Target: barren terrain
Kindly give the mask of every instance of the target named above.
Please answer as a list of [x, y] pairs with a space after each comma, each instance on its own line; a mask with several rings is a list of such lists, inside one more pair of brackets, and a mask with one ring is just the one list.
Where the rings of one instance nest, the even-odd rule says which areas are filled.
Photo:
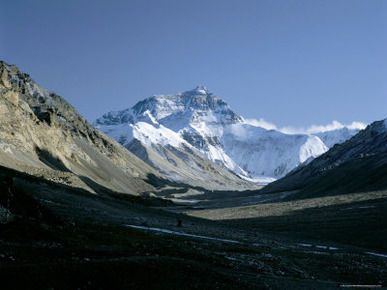
[[[319, 200], [297, 202], [287, 211], [281, 211], [281, 203], [259, 205], [226, 209], [193, 211], [186, 214], [171, 212], [172, 206], [170, 202], [154, 198], [134, 197], [115, 193], [108, 189], [99, 188], [98, 194], [92, 194], [82, 189], [78, 189], [11, 170], [2, 168], [1, 173], [2, 206], [8, 203], [10, 213], [6, 218], [7, 222], [0, 224], [0, 273], [2, 284], [7, 289], [27, 288], [32, 289], [52, 288], [57, 289], [81, 288], [88, 289], [116, 288], [120, 289], [221, 288], [269, 289], [273, 288], [320, 289], [335, 288], [340, 285], [360, 284], [387, 285], [387, 259], [385, 255], [386, 220], [386, 192], [371, 193], [368, 200], [353, 194], [351, 202], [332, 202], [327, 206], [317, 206]], [[244, 214], [260, 207], [273, 207], [267, 214], [252, 217]], [[206, 216], [205, 220], [191, 215]], [[361, 230], [367, 231], [366, 235], [360, 234]], [[183, 225], [178, 226], [179, 219]]]

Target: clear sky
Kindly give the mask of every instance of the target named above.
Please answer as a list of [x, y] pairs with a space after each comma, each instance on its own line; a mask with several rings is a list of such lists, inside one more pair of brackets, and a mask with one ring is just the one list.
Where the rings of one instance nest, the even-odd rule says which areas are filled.
[[355, 120], [367, 123], [387, 117], [387, 0], [160, 0], [68, 0], [64, 1], [42, 0], [13, 0], [2, 2], [0, 22], [0, 59], [16, 65], [41, 85], [56, 92], [67, 100], [83, 115], [91, 121], [108, 111], [131, 107], [138, 101], [155, 94], [171, 94], [191, 89], [199, 85], [206, 85], [211, 92], [225, 100], [239, 114], [247, 118], [263, 118], [280, 126], [305, 127], [314, 124], [327, 124], [335, 120], [348, 124]]

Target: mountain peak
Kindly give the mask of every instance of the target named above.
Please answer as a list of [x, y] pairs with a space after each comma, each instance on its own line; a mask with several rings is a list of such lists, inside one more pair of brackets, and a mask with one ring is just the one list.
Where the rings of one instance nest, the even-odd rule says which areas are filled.
[[189, 123], [193, 118], [197, 121], [199, 115], [201, 119], [209, 119], [204, 117], [212, 116], [210, 119], [220, 124], [227, 123], [234, 123], [242, 121], [242, 118], [235, 113], [225, 101], [212, 94], [205, 86], [199, 85], [194, 89], [172, 95], [155, 95], [139, 102], [130, 109], [114, 112], [110, 112], [95, 121], [95, 125], [109, 125], [127, 123], [134, 123], [141, 120], [147, 110], [161, 125], [165, 121], [171, 120], [176, 118], [182, 121]]
[[209, 93], [208, 89], [204, 86], [202, 85], [198, 85], [195, 89], [194, 91], [199, 94], [201, 94], [205, 95], [209, 94]]
[[[156, 95], [139, 102], [130, 109], [106, 114], [96, 121], [98, 128], [112, 136], [122, 144], [126, 145], [131, 143], [136, 138], [148, 146], [158, 145], [165, 130], [170, 130], [168, 140], [183, 139], [211, 160], [224, 166], [244, 178], [266, 182], [283, 176], [302, 162], [326, 152], [328, 148], [339, 142], [343, 142], [356, 133], [345, 129], [335, 132], [325, 132], [319, 135], [295, 134], [285, 134], [278, 131], [265, 129], [247, 124], [242, 117], [237, 115], [224, 100], [209, 92], [206, 87], [200, 85], [193, 89], [172, 95]], [[140, 124], [140, 126], [127, 126], [127, 124]]]

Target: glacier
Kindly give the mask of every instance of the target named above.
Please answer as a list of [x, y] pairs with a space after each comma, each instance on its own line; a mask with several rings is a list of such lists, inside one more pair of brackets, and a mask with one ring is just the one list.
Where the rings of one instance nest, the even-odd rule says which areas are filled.
[[254, 124], [235, 113], [225, 101], [214, 95], [204, 86], [199, 86], [192, 90], [172, 95], [155, 95], [139, 102], [131, 108], [107, 113], [94, 122], [94, 126], [115, 139], [125, 147], [132, 148], [131, 144], [138, 141], [146, 147], [167, 146], [199, 152], [212, 161], [225, 167], [238, 175], [245, 180], [257, 183], [266, 184], [282, 177], [299, 165], [324, 153], [335, 144], [344, 142], [360, 130], [344, 128], [312, 134], [288, 134], [275, 130], [269, 130]]

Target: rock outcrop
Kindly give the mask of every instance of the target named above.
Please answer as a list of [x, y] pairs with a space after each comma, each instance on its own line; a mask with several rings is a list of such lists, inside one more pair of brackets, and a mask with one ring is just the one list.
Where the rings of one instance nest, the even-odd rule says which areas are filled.
[[68, 103], [56, 94], [37, 85], [28, 74], [23, 73], [15, 66], [0, 62], [0, 165], [45, 178], [53, 181], [87, 189], [93, 193], [97, 187], [104, 187], [115, 191], [136, 194], [155, 189], [145, 181], [149, 173], [159, 175], [156, 171], [134, 155], [123, 148], [113, 140], [101, 133], [92, 126]]

